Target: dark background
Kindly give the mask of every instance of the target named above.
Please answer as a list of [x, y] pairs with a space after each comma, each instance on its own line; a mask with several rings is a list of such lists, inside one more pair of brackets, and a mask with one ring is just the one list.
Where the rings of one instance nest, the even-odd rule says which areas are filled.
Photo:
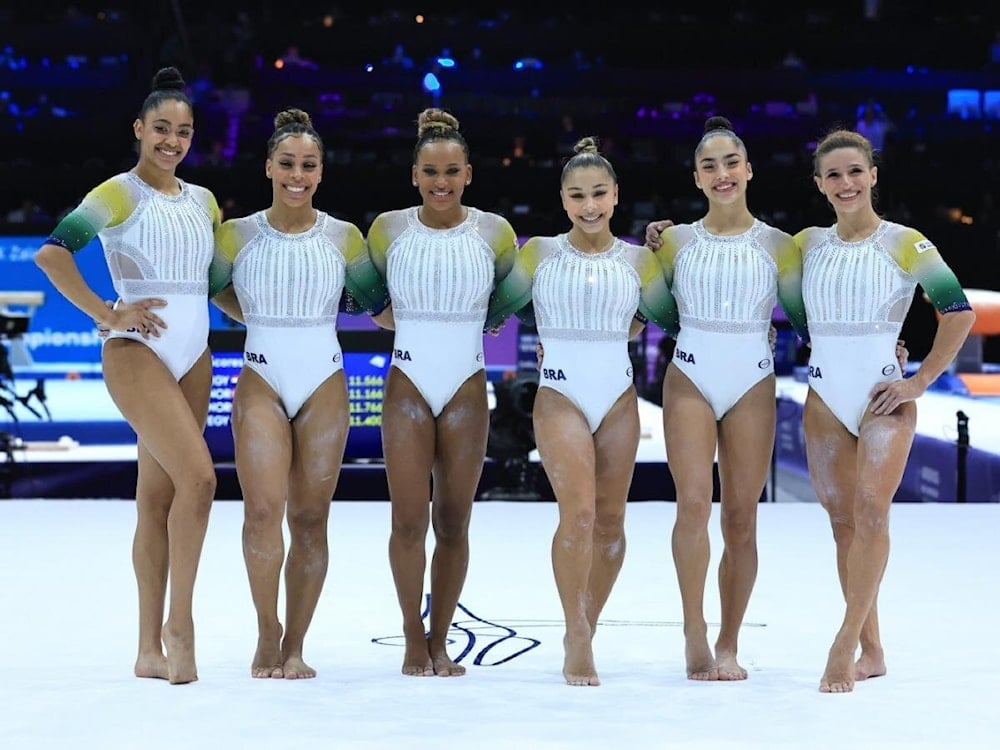
[[[469, 4], [295, 3], [83, 2], [71, 3], [6, 3], [0, 17], [0, 234], [45, 234], [94, 184], [134, 165], [132, 122], [157, 68], [170, 63], [182, 69], [196, 104], [196, 141], [180, 176], [213, 189], [228, 218], [267, 206], [271, 189], [263, 174], [264, 148], [275, 112], [292, 105], [308, 110], [325, 142], [326, 168], [317, 206], [365, 229], [376, 213], [416, 201], [408, 178], [419, 110], [439, 105], [456, 114], [473, 151], [474, 179], [466, 201], [507, 216], [521, 235], [556, 233], [566, 227], [556, 191], [565, 145], [579, 135], [597, 135], [619, 173], [622, 199], [612, 226], [620, 234], [639, 235], [649, 219], [694, 220], [705, 208], [691, 177], [691, 156], [707, 116], [725, 114], [745, 140], [755, 172], [748, 199], [756, 215], [789, 232], [834, 218], [811, 181], [811, 148], [833, 126], [855, 126], [859, 106], [873, 98], [894, 125], [880, 153], [879, 210], [888, 218], [913, 225], [934, 240], [965, 286], [1000, 290], [997, 119], [947, 110], [950, 89], [1000, 90], [1000, 4], [951, 2], [923, 11], [903, 2], [801, 3], [790, 10], [765, 2], [661, 4], [655, 11], [628, 2], [511, 2], [480, 12]], [[904, 331], [914, 360], [926, 353], [933, 330], [933, 311], [917, 297]], [[435, 96], [421, 88], [424, 75], [436, 73], [443, 89]], [[445, 54], [457, 61], [452, 69], [435, 61]], [[989, 341], [986, 359], [1000, 360]], [[562, 134], [567, 114], [574, 127]]]

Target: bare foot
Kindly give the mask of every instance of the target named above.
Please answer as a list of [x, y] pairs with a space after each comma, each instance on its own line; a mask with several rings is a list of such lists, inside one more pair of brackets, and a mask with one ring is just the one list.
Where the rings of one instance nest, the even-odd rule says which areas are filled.
[[442, 677], [459, 676], [464, 676], [466, 673], [466, 668], [452, 660], [449, 656], [444, 646], [438, 647], [431, 646], [428, 641], [428, 653], [430, 654], [435, 674]]
[[432, 658], [434, 673], [438, 676], [448, 677], [453, 676], [464, 676], [466, 673], [466, 667], [453, 661], [445, 652]]
[[737, 661], [736, 654], [731, 652], [717, 651], [715, 659], [717, 671], [717, 679], [721, 681], [735, 681], [746, 680], [748, 676], [747, 670], [742, 667]]
[[853, 651], [849, 649], [839, 648], [835, 645], [831, 648], [828, 658], [828, 662], [820, 683], [820, 692], [829, 693], [844, 693], [852, 691], [855, 684], [853, 658]]
[[284, 662], [283, 671], [285, 679], [303, 679], [314, 678], [317, 674], [316, 670], [307, 665], [300, 656], [291, 656]]
[[563, 674], [567, 684], [574, 686], [599, 686], [600, 682], [594, 662], [591, 639], [571, 639], [567, 634], [564, 638], [564, 649], [565, 653]]
[[861, 655], [854, 665], [854, 676], [856, 681], [861, 681], [870, 678], [884, 676], [887, 671], [882, 648], [871, 652], [862, 651]]
[[169, 679], [169, 675], [166, 657], [160, 652], [155, 652], [140, 653], [135, 664], [134, 673], [136, 677], [145, 678]]
[[193, 623], [189, 621], [185, 627], [176, 627], [169, 620], [163, 627], [162, 636], [166, 651], [166, 658], [168, 670], [168, 678], [171, 684], [185, 684], [198, 680], [195, 658]]
[[433, 661], [430, 656], [426, 639], [422, 639], [413, 641], [407, 640], [405, 650], [402, 674], [408, 676], [431, 676], [435, 674]]
[[281, 665], [284, 661], [281, 655], [281, 635], [282, 629], [279, 624], [277, 632], [265, 634], [260, 632], [257, 636], [257, 650], [253, 657], [253, 661], [250, 666], [250, 676], [259, 679], [272, 679], [279, 680], [286, 675]]
[[688, 679], [699, 681], [714, 681], [719, 680], [719, 670], [706, 638], [701, 637], [694, 639], [687, 639], [685, 650], [687, 675]]

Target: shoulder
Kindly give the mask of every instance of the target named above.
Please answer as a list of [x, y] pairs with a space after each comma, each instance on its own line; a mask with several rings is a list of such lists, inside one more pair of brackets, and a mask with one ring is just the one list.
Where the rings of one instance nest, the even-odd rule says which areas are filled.
[[758, 239], [762, 246], [773, 256], [783, 255], [786, 251], [793, 251], [798, 247], [794, 237], [789, 233], [768, 224], [761, 222], [762, 226], [758, 235]]
[[623, 254], [626, 259], [640, 274], [645, 280], [651, 269], [662, 274], [662, 267], [654, 251], [644, 245], [633, 244], [628, 242], [623, 241], [624, 247]]
[[206, 201], [217, 202], [213, 192], [206, 187], [196, 184], [184, 182], [185, 184], [192, 194], [200, 200]]
[[131, 195], [139, 193], [139, 187], [136, 181], [132, 179], [128, 173], [119, 173], [106, 179], [91, 189], [88, 195], [98, 197]]
[[336, 244], [347, 250], [364, 242], [364, 239], [360, 229], [353, 223], [324, 214], [323, 234]]
[[785, 243], [793, 241], [793, 235], [765, 222], [760, 222], [761, 228], [761, 236], [774, 243]]
[[480, 231], [485, 237], [496, 236], [508, 237], [517, 235], [510, 222], [503, 216], [497, 213], [479, 210], [478, 226]]
[[929, 239], [920, 231], [911, 227], [887, 221], [883, 243], [890, 254], [903, 270], [911, 272], [918, 268], [923, 267], [943, 261], [939, 250], [933, 241]]
[[410, 209], [400, 209], [383, 212], [377, 215], [370, 225], [368, 231], [369, 241], [374, 244], [387, 246], [407, 227], [407, 214]]
[[527, 239], [521, 249], [522, 253], [533, 253], [538, 255], [551, 254], [558, 250], [558, 236], [532, 236]]
[[796, 233], [793, 238], [795, 242], [801, 249], [804, 252], [820, 243], [821, 242], [828, 228], [814, 226], [805, 228]]
[[407, 214], [411, 209], [397, 209], [385, 211], [377, 214], [371, 223], [372, 227], [379, 227], [394, 224], [404, 220]]
[[232, 252], [241, 248], [257, 233], [258, 229], [255, 219], [255, 215], [229, 219], [223, 222], [216, 231], [215, 237], [218, 245]]
[[644, 259], [647, 257], [654, 257], [653, 251], [648, 247], [644, 245], [635, 244], [625, 240], [620, 240], [623, 247], [623, 253], [630, 259]]
[[676, 224], [666, 228], [661, 233], [662, 249], [677, 249], [690, 241], [695, 235], [694, 225], [690, 223], [685, 224]]
[[926, 237], [922, 232], [912, 227], [892, 222], [886, 220], [886, 240], [893, 248], [901, 250], [911, 250], [921, 253], [937, 248], [933, 242]]

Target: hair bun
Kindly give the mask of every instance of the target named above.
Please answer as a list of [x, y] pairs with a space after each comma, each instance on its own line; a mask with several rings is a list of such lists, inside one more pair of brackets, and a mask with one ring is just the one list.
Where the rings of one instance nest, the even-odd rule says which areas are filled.
[[176, 67], [166, 67], [159, 70], [152, 79], [152, 91], [165, 90], [184, 90], [186, 85], [182, 75]]
[[296, 123], [311, 127], [312, 125], [310, 115], [303, 110], [296, 108], [289, 108], [278, 113], [274, 119], [274, 126], [276, 130], [288, 124]]

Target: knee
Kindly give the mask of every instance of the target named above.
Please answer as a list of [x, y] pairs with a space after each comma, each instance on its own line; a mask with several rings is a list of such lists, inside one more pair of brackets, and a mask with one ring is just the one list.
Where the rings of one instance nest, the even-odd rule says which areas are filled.
[[469, 513], [447, 512], [435, 513], [433, 527], [437, 542], [445, 544], [461, 542], [468, 538]]
[[284, 499], [266, 499], [258, 497], [244, 496], [244, 521], [246, 528], [252, 532], [259, 532], [280, 527], [284, 516]]
[[194, 468], [187, 472], [180, 480], [175, 482], [175, 487], [184, 489], [186, 493], [198, 498], [206, 498], [210, 501], [214, 497], [217, 485], [217, 479], [214, 468], [211, 464], [209, 466], [199, 469]]
[[323, 508], [319, 507], [295, 510], [288, 513], [288, 521], [289, 531], [292, 536], [298, 538], [312, 538], [325, 534], [328, 520], [328, 505]]
[[888, 503], [884, 502], [877, 492], [860, 490], [856, 502], [856, 509], [854, 525], [857, 533], [869, 536], [881, 536], [888, 534], [888, 524], [889, 518]]
[[563, 536], [573, 539], [590, 539], [595, 535], [596, 521], [596, 514], [592, 508], [582, 508], [560, 515], [559, 533]]
[[853, 539], [855, 530], [854, 519], [842, 514], [830, 512], [830, 521], [833, 537], [835, 542], [838, 547], [845, 546], [849, 546]]
[[621, 537], [624, 533], [624, 510], [617, 510], [613, 511], [601, 511], [596, 514], [594, 522], [595, 536], [603, 539], [610, 540]]
[[425, 543], [427, 531], [427, 525], [425, 520], [412, 516], [394, 514], [392, 521], [392, 535], [397, 541], [407, 545], [421, 545]]
[[735, 547], [743, 546], [754, 543], [756, 536], [756, 520], [754, 511], [723, 512], [721, 519], [721, 526], [724, 543], [728, 546]]
[[676, 518], [675, 523], [677, 527], [691, 531], [707, 529], [712, 510], [712, 501], [690, 501], [686, 502], [679, 498], [676, 507]]

